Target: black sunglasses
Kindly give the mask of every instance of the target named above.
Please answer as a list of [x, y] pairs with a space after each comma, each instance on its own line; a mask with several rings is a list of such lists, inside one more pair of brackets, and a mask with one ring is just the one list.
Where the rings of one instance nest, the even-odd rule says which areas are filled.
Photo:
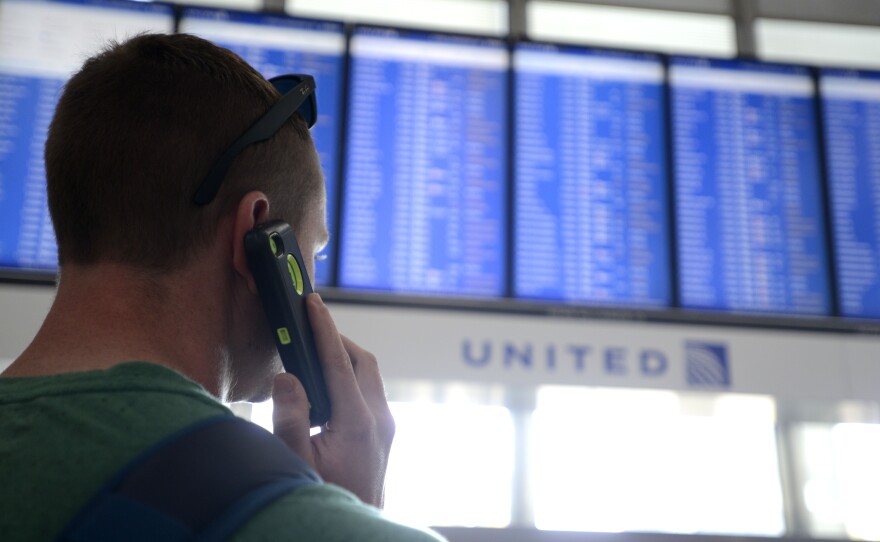
[[240, 137], [228, 147], [215, 163], [195, 193], [194, 203], [201, 206], [210, 203], [216, 195], [223, 180], [237, 155], [250, 145], [267, 140], [275, 134], [294, 113], [299, 113], [311, 129], [317, 120], [317, 105], [315, 93], [316, 86], [314, 78], [309, 75], [291, 74], [274, 77], [268, 81], [282, 94], [281, 99], [274, 105]]

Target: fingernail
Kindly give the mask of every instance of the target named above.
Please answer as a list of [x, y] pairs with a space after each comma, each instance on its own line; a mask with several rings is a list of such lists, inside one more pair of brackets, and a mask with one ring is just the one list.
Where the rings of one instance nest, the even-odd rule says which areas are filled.
[[282, 398], [289, 399], [293, 397], [295, 393], [295, 389], [293, 383], [287, 378], [276, 378], [274, 382], [273, 395], [274, 396]]
[[315, 295], [318, 301], [321, 305], [324, 305], [323, 299], [319, 293], [315, 293], [314, 295]]

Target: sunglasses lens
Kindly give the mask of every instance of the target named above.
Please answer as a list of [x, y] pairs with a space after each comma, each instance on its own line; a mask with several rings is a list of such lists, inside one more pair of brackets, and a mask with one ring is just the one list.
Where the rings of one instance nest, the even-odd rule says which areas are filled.
[[307, 126], [312, 127], [315, 123], [317, 119], [315, 117], [315, 105], [314, 96], [310, 96], [299, 108], [297, 111], [303, 118], [306, 122]]
[[[310, 128], [316, 123], [316, 101], [313, 92], [302, 104], [297, 111], [303, 118]], [[270, 82], [277, 91], [282, 95], [287, 93], [303, 81], [301, 77], [285, 76], [280, 76], [269, 80]]]
[[292, 77], [287, 77], [284, 76], [271, 79], [270, 82], [277, 91], [282, 95], [288, 92], [301, 82], [301, 79]]

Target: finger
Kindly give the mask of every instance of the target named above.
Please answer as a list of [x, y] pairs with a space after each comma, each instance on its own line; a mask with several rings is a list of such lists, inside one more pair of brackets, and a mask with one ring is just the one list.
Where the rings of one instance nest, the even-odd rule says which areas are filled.
[[309, 405], [304, 388], [297, 378], [289, 373], [283, 373], [276, 376], [273, 383], [273, 422], [274, 434], [280, 438], [296, 453], [314, 467], [314, 460], [311, 446], [310, 437]]
[[355, 375], [365, 401], [385, 440], [389, 446], [395, 431], [395, 426], [392, 414], [389, 407], [383, 382], [376, 357], [345, 336], [341, 336], [344, 345], [353, 361]]
[[366, 402], [371, 406], [376, 405], [383, 405], [387, 407], [387, 401], [384, 386], [379, 369], [376, 357], [345, 336], [341, 336], [342, 342], [351, 359], [357, 383]]
[[331, 416], [330, 425], [334, 431], [339, 430], [346, 431], [362, 429], [371, 419], [355, 377], [351, 359], [344, 345], [329, 311], [318, 294], [310, 294], [307, 300], [307, 308], [312, 329], [331, 403]]

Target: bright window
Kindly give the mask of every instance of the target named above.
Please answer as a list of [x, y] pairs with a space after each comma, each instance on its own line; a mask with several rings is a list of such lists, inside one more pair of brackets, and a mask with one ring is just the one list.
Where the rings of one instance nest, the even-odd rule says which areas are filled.
[[664, 52], [698, 54], [731, 57], [736, 55], [735, 27], [732, 18], [726, 16], [620, 7], [589, 5], [567, 2], [532, 0], [527, 7], [528, 35], [534, 39], [550, 41], [561, 41]]
[[843, 521], [848, 535], [856, 540], [880, 540], [880, 516], [877, 511], [880, 506], [880, 464], [877, 459], [880, 455], [880, 424], [843, 423], [835, 425], [832, 431], [832, 439], [835, 456], [834, 462]]
[[748, 396], [687, 396], [673, 392], [614, 390], [551, 387], [540, 389], [533, 420], [534, 500], [536, 525], [539, 529], [606, 532], [643, 531], [779, 536], [784, 532], [783, 504], [775, 440], [775, 405], [771, 398]]
[[269, 431], [273, 431], [273, 424], [272, 420], [273, 410], [273, 404], [272, 400], [259, 403], [255, 403], [251, 405], [250, 420], [253, 422]]
[[[880, 423], [848, 423], [804, 422], [796, 425], [792, 432], [792, 445], [795, 452], [796, 481], [801, 487], [805, 521], [810, 536], [818, 538], [850, 538], [860, 540], [880, 540], [880, 516], [876, 513], [880, 502], [880, 464], [877, 460], [880, 455]], [[867, 416], [849, 415], [844, 419], [863, 419]], [[876, 419], [875, 414], [867, 417]]]
[[397, 429], [386, 481], [385, 511], [392, 519], [416, 525], [504, 527], [510, 523], [514, 448], [513, 425], [509, 411], [502, 407], [466, 404], [391, 403]]
[[287, 0], [287, 10], [295, 15], [341, 19], [346, 21], [371, 23], [387, 25], [424, 28], [481, 34], [502, 35], [507, 34], [507, 0], [376, 0], [368, 2], [361, 0]]
[[785, 20], [759, 19], [755, 21], [755, 33], [759, 57], [769, 60], [820, 65], [836, 65], [846, 67], [880, 68], [880, 28], [854, 25], [817, 23]]

